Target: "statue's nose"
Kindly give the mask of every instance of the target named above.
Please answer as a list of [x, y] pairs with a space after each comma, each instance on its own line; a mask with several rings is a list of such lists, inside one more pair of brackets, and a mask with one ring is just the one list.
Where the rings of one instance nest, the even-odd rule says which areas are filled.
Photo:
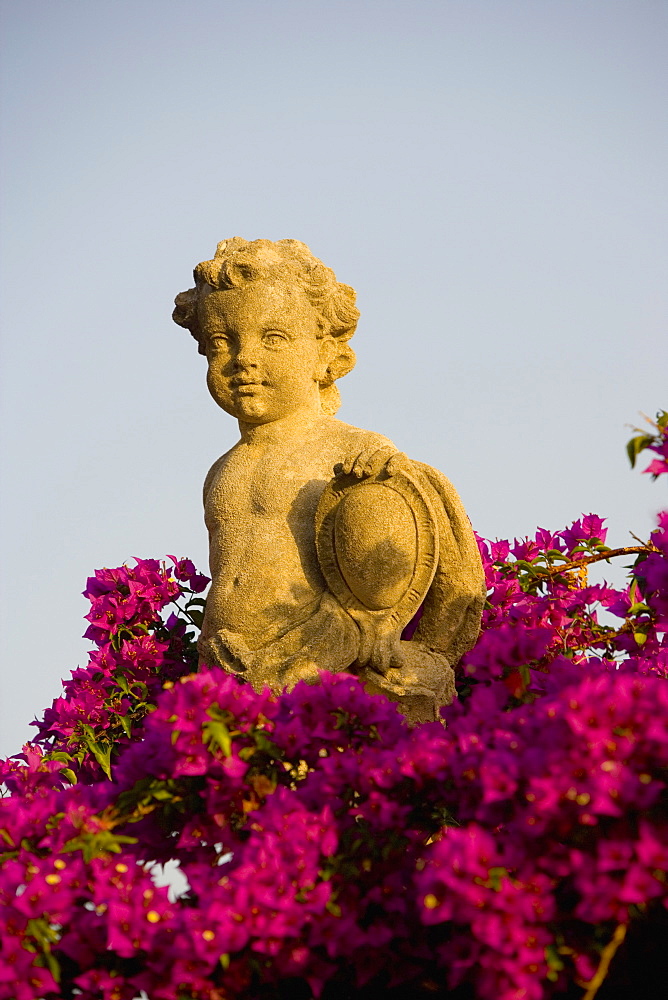
[[243, 345], [238, 351], [234, 360], [234, 364], [235, 370], [239, 371], [251, 368], [257, 368], [258, 364], [256, 353], [251, 345]]

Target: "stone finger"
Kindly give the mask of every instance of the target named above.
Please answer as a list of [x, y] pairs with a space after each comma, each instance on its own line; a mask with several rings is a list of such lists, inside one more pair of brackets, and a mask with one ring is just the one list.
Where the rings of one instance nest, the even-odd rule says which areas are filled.
[[351, 471], [357, 478], [361, 478], [366, 475], [367, 475], [366, 468], [368, 457], [368, 452], [363, 452], [358, 455], [353, 464]]
[[393, 455], [393, 451], [386, 446], [383, 446], [370, 454], [367, 458], [364, 468], [364, 472], [368, 476], [376, 475], [383, 467], [387, 461], [389, 456]]
[[356, 455], [347, 455], [342, 462], [341, 465], [343, 473], [347, 475], [351, 473], [357, 457]]
[[407, 456], [401, 452], [395, 452], [387, 463], [386, 469], [389, 475], [394, 475], [401, 471], [403, 465], [405, 465], [408, 461]]

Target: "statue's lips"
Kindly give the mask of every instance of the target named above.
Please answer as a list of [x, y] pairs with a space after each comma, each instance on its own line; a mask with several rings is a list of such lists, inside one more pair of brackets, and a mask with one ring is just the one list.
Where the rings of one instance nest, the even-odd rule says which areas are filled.
[[269, 383], [266, 381], [244, 381], [242, 382], [235, 382], [232, 386], [234, 392], [243, 394], [244, 393], [251, 393], [261, 388], [269, 387]]

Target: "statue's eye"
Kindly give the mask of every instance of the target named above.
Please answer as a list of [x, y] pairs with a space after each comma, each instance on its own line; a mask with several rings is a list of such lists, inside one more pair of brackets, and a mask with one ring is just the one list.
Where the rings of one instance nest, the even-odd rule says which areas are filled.
[[228, 335], [223, 333], [217, 333], [208, 335], [208, 341], [209, 345], [212, 349], [217, 350], [224, 348], [229, 344], [230, 339]]
[[263, 342], [270, 347], [281, 347], [288, 343], [288, 338], [283, 332], [272, 330], [264, 333]]

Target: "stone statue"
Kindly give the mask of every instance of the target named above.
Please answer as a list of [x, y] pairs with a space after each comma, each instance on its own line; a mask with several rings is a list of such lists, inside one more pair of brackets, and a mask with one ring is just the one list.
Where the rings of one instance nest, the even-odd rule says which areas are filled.
[[359, 674], [369, 691], [393, 698], [411, 722], [437, 718], [437, 708], [454, 698], [453, 666], [478, 637], [484, 592], [482, 569], [473, 531], [454, 488], [438, 471], [407, 458], [385, 437], [341, 422], [333, 417], [341, 400], [334, 382], [352, 369], [356, 358], [348, 343], [359, 319], [354, 292], [296, 240], [248, 242], [236, 237], [220, 243], [213, 258], [195, 267], [195, 287], [177, 296], [173, 319], [191, 332], [208, 362], [207, 386], [216, 403], [239, 421], [240, 442], [214, 463], [204, 483], [205, 521], [209, 532], [211, 581], [199, 647], [202, 664], [222, 666], [258, 687], [286, 688], [303, 679], [316, 682], [320, 669]]

